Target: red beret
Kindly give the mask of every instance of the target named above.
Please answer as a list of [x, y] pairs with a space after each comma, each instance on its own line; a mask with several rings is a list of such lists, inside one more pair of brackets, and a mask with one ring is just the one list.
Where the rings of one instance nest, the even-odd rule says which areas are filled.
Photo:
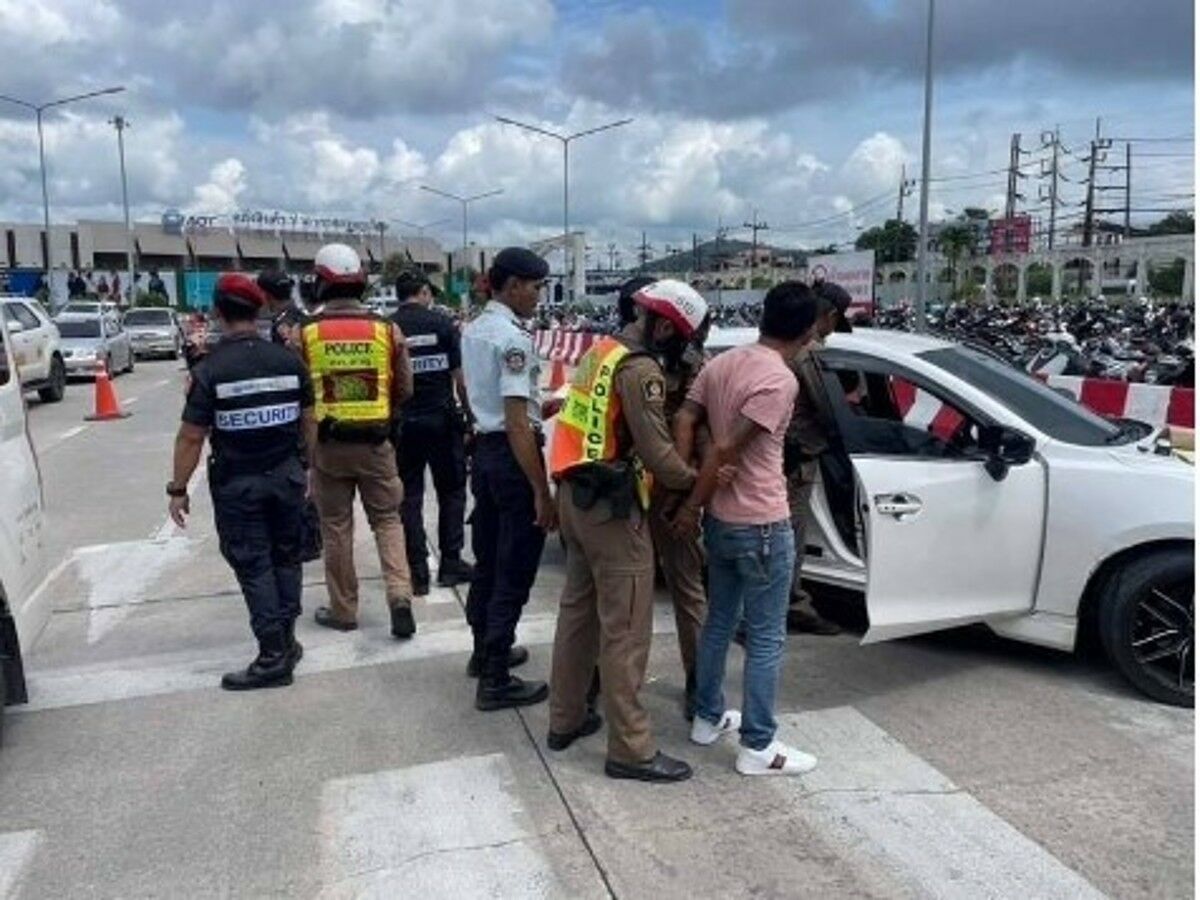
[[213, 298], [215, 302], [219, 297], [223, 296], [229, 300], [256, 308], [261, 308], [267, 305], [268, 299], [265, 293], [255, 280], [245, 274], [237, 273], [227, 273], [220, 276], [214, 288]]

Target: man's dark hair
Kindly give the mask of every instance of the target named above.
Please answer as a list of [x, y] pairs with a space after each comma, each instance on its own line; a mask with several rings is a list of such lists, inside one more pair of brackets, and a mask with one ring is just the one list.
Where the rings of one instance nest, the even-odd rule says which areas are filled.
[[783, 341], [793, 341], [805, 334], [814, 324], [817, 314], [817, 301], [809, 287], [801, 281], [784, 281], [772, 287], [765, 296], [760, 324], [760, 333], [765, 337]]
[[365, 285], [358, 283], [323, 282], [318, 278], [317, 283], [317, 299], [321, 302], [327, 302], [332, 300], [343, 299], [361, 300], [365, 292]]
[[258, 309], [252, 305], [229, 296], [218, 295], [214, 302], [214, 306], [224, 319], [229, 322], [235, 322], [256, 321], [258, 314]]
[[654, 283], [655, 279], [645, 276], [639, 276], [627, 280], [620, 286], [617, 301], [620, 324], [625, 325], [632, 323], [637, 317], [637, 311], [632, 297], [639, 291], [650, 284]]
[[403, 302], [417, 295], [423, 287], [430, 283], [423, 274], [409, 271], [404, 271], [397, 277], [395, 285], [397, 300]]

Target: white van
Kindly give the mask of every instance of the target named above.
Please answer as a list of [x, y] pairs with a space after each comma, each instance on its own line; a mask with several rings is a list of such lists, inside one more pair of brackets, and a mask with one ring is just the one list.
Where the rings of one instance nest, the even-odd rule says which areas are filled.
[[[44, 576], [43, 520], [44, 504], [40, 472], [27, 427], [25, 404], [14, 364], [15, 354], [7, 329], [0, 323], [0, 700], [5, 704], [26, 702], [26, 695], [21, 650], [22, 639], [28, 645], [45, 625], [50, 610], [34, 602], [36, 589]], [[0, 715], [0, 736], [3, 730], [3, 719]]]

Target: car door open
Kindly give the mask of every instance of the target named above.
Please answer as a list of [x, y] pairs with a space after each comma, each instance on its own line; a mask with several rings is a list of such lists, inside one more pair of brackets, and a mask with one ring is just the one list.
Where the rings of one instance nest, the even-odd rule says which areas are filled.
[[833, 398], [843, 443], [855, 473], [857, 510], [865, 534], [869, 628], [863, 643], [902, 637], [993, 618], [1028, 613], [1033, 607], [1040, 563], [1045, 517], [1045, 469], [1032, 455], [1032, 444], [1020, 433], [998, 427], [913, 374], [878, 359], [831, 366], [827, 383], [842, 396]]

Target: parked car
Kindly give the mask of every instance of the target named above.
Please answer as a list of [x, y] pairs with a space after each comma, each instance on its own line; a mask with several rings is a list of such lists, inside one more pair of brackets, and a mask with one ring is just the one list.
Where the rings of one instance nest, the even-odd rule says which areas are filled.
[[68, 376], [92, 377], [103, 370], [112, 378], [122, 372], [133, 372], [135, 363], [132, 341], [115, 316], [88, 314], [62, 314], [56, 320], [62, 339], [62, 350]]
[[129, 335], [135, 355], [139, 358], [158, 357], [164, 356], [170, 359], [178, 359], [182, 351], [183, 339], [182, 331], [173, 311], [166, 308], [139, 308], [128, 311], [122, 320], [123, 327]]
[[[1194, 705], [1194, 468], [1171, 453], [1158, 432], [1138, 441], [1139, 430], [1106, 420], [986, 352], [943, 340], [894, 332], [862, 330], [832, 336], [818, 358], [832, 417], [833, 446], [820, 460], [820, 479], [810, 505], [804, 564], [807, 580], [865, 593], [869, 624], [864, 644], [973, 623], [983, 623], [1000, 636], [1062, 650], [1073, 651], [1083, 627], [1096, 629], [1111, 661], [1134, 686], [1159, 701], [1184, 706]], [[708, 345], [715, 351], [757, 339], [754, 329], [715, 330]]]
[[118, 314], [119, 310], [117, 304], [109, 301], [72, 300], [58, 310], [55, 317], [65, 314], [80, 314], [97, 315], [101, 313], [112, 314]]
[[[44, 626], [49, 616], [49, 606], [37, 602], [36, 589], [44, 577], [43, 523], [44, 507], [41, 479], [34, 449], [28, 433], [25, 406], [15, 364], [16, 347], [8, 329], [0, 322], [0, 706], [25, 702], [27, 698], [22, 657], [22, 641], [27, 648]], [[0, 714], [0, 737], [3, 731], [3, 718]]]
[[41, 401], [49, 403], [62, 401], [65, 392], [66, 372], [59, 330], [37, 301], [30, 298], [17, 296], [0, 296], [0, 313], [6, 325], [13, 345], [13, 354], [22, 390], [37, 391]]

